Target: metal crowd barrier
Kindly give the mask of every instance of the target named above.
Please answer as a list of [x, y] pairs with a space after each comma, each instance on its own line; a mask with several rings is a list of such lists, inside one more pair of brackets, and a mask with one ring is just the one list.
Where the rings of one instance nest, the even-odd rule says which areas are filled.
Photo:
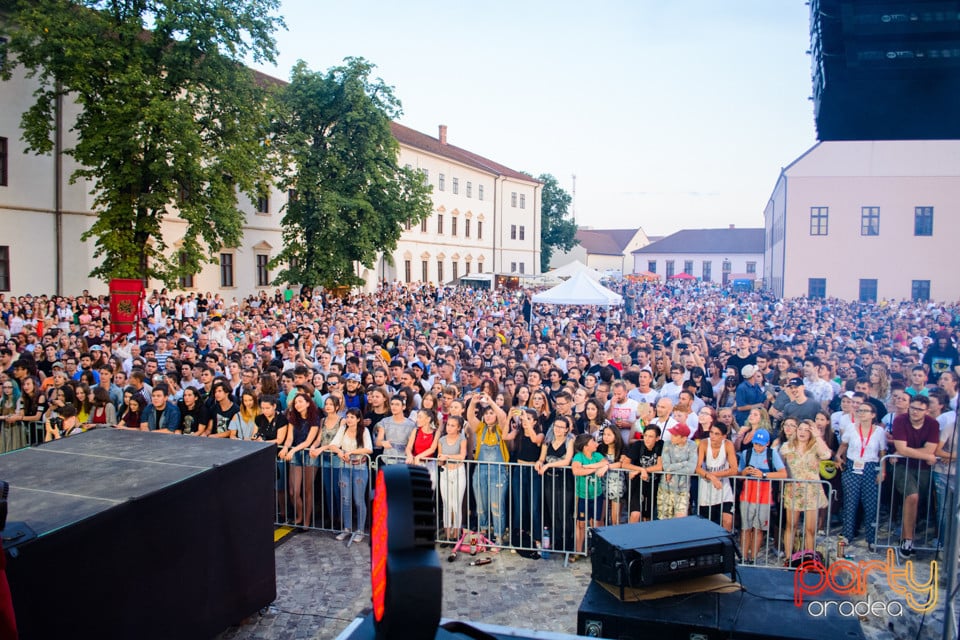
[[45, 431], [43, 421], [21, 421], [10, 423], [4, 422], [0, 423], [0, 453], [5, 453], [32, 446], [36, 446], [43, 443]]
[[904, 512], [915, 508], [909, 504], [914, 501], [916, 511], [913, 535], [913, 548], [919, 551], [938, 552], [945, 545], [945, 521], [938, 524], [940, 515], [945, 516], [946, 508], [940, 504], [948, 496], [938, 499], [932, 468], [921, 465], [909, 470], [903, 462], [908, 459], [899, 455], [887, 455], [882, 458], [880, 464], [885, 466], [886, 476], [879, 490], [875, 516], [876, 544], [878, 548], [898, 547], [905, 533], [904, 528]]
[[276, 489], [277, 493], [276, 525], [291, 525], [310, 530], [340, 532], [348, 528], [352, 531], [363, 533], [369, 530], [370, 520], [370, 502], [375, 468], [369, 455], [362, 456], [362, 462], [355, 464], [345, 462], [332, 452], [324, 452], [315, 457], [309, 455], [309, 450], [305, 450], [302, 455], [291, 461], [277, 461]]
[[[650, 473], [646, 483], [626, 470], [610, 469], [598, 485], [598, 499], [587, 503], [582, 526], [578, 535], [576, 480], [570, 467], [550, 468], [541, 473], [531, 464], [466, 460], [438, 465], [435, 459], [424, 463], [431, 473], [437, 507], [436, 542], [447, 546], [462, 540], [470, 544], [534, 555], [561, 554], [567, 559], [587, 555], [590, 548], [589, 531], [594, 527], [670, 517], [683, 513], [710, 517], [738, 535], [738, 544], [754, 565], [783, 568], [810, 551], [819, 552], [826, 562], [836, 558], [836, 538], [830, 526], [833, 489], [827, 480], [760, 479], [737, 476], [726, 477], [735, 498], [726, 510], [720, 504], [700, 512], [699, 485], [708, 481], [693, 474]], [[357, 513], [359, 504], [368, 507], [376, 468], [380, 465], [405, 462], [395, 458], [363, 459], [366, 479], [361, 500], [356, 498], [355, 484], [344, 482], [344, 464], [335, 454], [323, 453], [308, 467], [278, 462], [278, 525], [291, 524], [311, 530], [338, 532], [344, 528], [345, 508]], [[747, 553], [748, 541], [743, 532], [741, 494], [748, 481], [769, 487], [772, 500], [765, 526], [760, 527], [753, 538], [754, 552]], [[784, 507], [792, 493], [820, 491], [825, 496], [826, 508], [813, 510], [818, 521], [814, 527], [804, 526], [805, 514], [801, 511], [795, 521]], [[667, 475], [683, 478], [679, 494], [667, 490]], [[364, 525], [370, 524], [368, 508]]]

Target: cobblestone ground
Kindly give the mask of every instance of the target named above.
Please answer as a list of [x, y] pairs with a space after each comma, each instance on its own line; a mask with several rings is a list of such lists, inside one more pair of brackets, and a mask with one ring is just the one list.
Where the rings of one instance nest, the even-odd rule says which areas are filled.
[[[267, 612], [221, 634], [220, 640], [270, 640], [334, 638], [358, 615], [370, 607], [369, 556], [368, 540], [348, 548], [328, 533], [308, 532], [291, 536], [276, 548], [278, 598]], [[492, 564], [478, 567], [469, 566], [470, 556], [462, 553], [455, 563], [446, 562], [446, 550], [441, 548], [441, 563], [444, 574], [443, 616], [448, 618], [556, 632], [575, 633], [578, 607], [590, 580], [590, 564], [588, 559], [568, 566], [555, 554], [548, 560], [529, 560], [508, 551], [495, 555]], [[903, 606], [903, 616], [871, 615], [861, 617], [861, 623], [868, 640], [939, 640], [943, 629], [946, 594], [941, 593], [938, 609], [924, 617]], [[903, 600], [891, 592], [884, 575], [875, 573], [870, 577], [867, 602]], [[913, 558], [916, 576], [920, 582], [926, 581], [931, 555], [919, 554]], [[851, 548], [853, 559], [884, 559], [883, 554], [869, 554], [864, 544]]]

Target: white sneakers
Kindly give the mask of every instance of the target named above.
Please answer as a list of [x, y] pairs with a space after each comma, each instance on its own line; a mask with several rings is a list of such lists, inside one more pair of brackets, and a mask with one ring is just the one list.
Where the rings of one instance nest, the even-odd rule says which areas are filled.
[[338, 541], [342, 541], [346, 540], [351, 537], [352, 533], [348, 530], [344, 530], [334, 538]]

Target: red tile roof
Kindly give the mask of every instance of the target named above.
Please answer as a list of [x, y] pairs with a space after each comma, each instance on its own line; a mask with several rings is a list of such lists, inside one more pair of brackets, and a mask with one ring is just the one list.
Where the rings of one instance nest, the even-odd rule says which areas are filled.
[[443, 144], [437, 139], [392, 121], [391, 126], [394, 137], [402, 144], [453, 160], [480, 170], [502, 176], [535, 184], [541, 184], [537, 179], [466, 150], [449, 144]]

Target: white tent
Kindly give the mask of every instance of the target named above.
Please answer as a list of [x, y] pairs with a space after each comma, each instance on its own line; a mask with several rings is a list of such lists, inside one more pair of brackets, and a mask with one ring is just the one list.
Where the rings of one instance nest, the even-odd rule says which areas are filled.
[[590, 278], [586, 273], [581, 272], [562, 283], [546, 291], [534, 295], [532, 299], [534, 303], [569, 305], [618, 306], [623, 304], [623, 296], [604, 287]]
[[578, 260], [573, 261], [550, 271], [545, 274], [548, 278], [552, 278], [558, 280], [564, 280], [572, 277], [579, 273], [585, 273], [592, 279], [598, 283], [604, 276], [598, 271], [589, 267]]

